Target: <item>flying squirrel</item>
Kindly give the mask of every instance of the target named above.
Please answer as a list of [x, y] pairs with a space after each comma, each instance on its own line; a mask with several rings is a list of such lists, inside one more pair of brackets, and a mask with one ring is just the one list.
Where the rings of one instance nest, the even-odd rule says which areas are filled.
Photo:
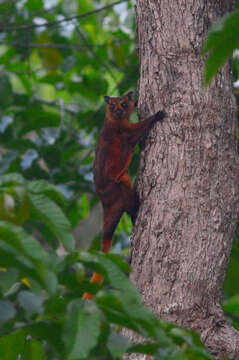
[[[156, 122], [162, 120], [165, 116], [164, 111], [160, 111], [143, 121], [135, 123], [130, 123], [130, 117], [138, 103], [132, 99], [132, 92], [120, 97], [115, 97], [105, 96], [106, 108], [106, 114], [104, 124], [99, 136], [93, 168], [95, 189], [103, 208], [103, 236], [101, 246], [102, 252], [107, 253], [110, 251], [113, 239], [113, 234], [122, 215], [125, 211], [130, 216], [133, 224], [135, 223], [139, 204], [137, 196], [132, 186], [128, 172], [128, 168], [133, 155], [135, 146], [137, 145], [143, 136], [152, 126]], [[103, 280], [102, 276], [94, 271], [91, 282], [100, 284]], [[91, 299], [93, 296], [89, 293], [84, 293], [83, 299]]]

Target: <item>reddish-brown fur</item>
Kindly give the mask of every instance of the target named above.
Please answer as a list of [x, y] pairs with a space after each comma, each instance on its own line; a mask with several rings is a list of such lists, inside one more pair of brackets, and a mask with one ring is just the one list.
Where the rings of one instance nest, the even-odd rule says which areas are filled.
[[[133, 124], [130, 123], [130, 116], [137, 104], [131, 99], [132, 91], [125, 96], [116, 98], [107, 96], [105, 97], [106, 105], [106, 115], [104, 125], [99, 137], [94, 164], [94, 179], [96, 191], [102, 204], [104, 217], [103, 228], [102, 251], [106, 253], [110, 250], [114, 231], [121, 217], [124, 212], [128, 213], [131, 217], [133, 224], [136, 217], [138, 205], [137, 199], [131, 184], [128, 172], [128, 168], [136, 145], [145, 133], [152, 125], [156, 121], [163, 119], [165, 112], [160, 112], [143, 121]], [[95, 272], [91, 278], [91, 282], [102, 283], [102, 277]], [[82, 298], [87, 299], [93, 298], [91, 294], [85, 293]]]

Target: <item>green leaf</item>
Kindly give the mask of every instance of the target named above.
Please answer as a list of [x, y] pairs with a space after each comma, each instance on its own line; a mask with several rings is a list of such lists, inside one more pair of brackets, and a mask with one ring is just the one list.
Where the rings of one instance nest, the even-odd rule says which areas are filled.
[[7, 171], [11, 166], [15, 162], [18, 155], [18, 152], [14, 150], [9, 150], [6, 154], [1, 156], [0, 163], [0, 174], [2, 174]]
[[0, 220], [8, 221], [13, 223], [17, 225], [21, 225], [28, 219], [29, 215], [29, 202], [28, 195], [23, 186], [15, 185], [12, 184], [7, 186], [3, 186], [2, 189], [0, 187]]
[[58, 198], [59, 195], [62, 199], [62, 196], [60, 190], [55, 186], [48, 182], [44, 180], [38, 180], [34, 181], [30, 181], [27, 186], [28, 190], [33, 193], [37, 194], [44, 193], [55, 193]]
[[116, 264], [117, 261], [115, 256], [111, 256], [107, 257], [107, 255], [99, 254], [98, 253], [99, 262], [104, 269], [106, 271], [109, 284], [115, 289], [116, 289], [125, 293], [127, 292], [127, 295], [128, 299], [132, 298], [135, 303], [140, 304], [141, 300], [139, 294], [137, 290], [132, 284], [128, 277], [123, 273], [117, 263]]
[[93, 302], [88, 302], [83, 305], [83, 301], [75, 300], [70, 303], [67, 310], [67, 319], [66, 326], [64, 331], [63, 338], [66, 348], [66, 360], [74, 360], [85, 359], [89, 358], [90, 351], [97, 345], [98, 339], [100, 335], [101, 327], [100, 313], [99, 310]]
[[46, 288], [51, 295], [55, 294], [57, 290], [58, 280], [54, 272], [50, 270], [45, 269], [45, 272], [43, 274], [44, 283], [46, 287]]
[[[3, 265], [23, 269], [27, 271], [26, 275], [33, 276], [36, 280], [45, 285], [48, 291], [53, 292], [55, 291], [57, 282], [55, 274], [50, 271], [50, 261], [47, 252], [41, 248], [40, 244], [33, 238], [28, 235], [22, 228], [7, 222], [0, 221], [0, 260], [3, 261]], [[6, 262], [4, 262], [4, 257], [7, 254]]]
[[58, 127], [60, 124], [60, 118], [58, 114], [48, 111], [44, 111], [44, 107], [35, 105], [31, 107], [30, 106], [20, 113], [19, 114], [19, 119], [22, 123], [21, 133], [23, 136], [26, 132], [39, 129], [46, 127]]
[[125, 352], [126, 352], [130, 345], [130, 341], [124, 336], [120, 334], [115, 333], [111, 333], [111, 334], [109, 337], [107, 344], [107, 346], [110, 351], [111, 355], [115, 358], [121, 358]]
[[22, 352], [24, 347], [25, 335], [24, 331], [20, 330], [15, 332], [8, 335], [3, 335], [5, 336], [0, 337], [0, 359], [3, 360], [19, 360], [19, 355], [23, 353]]
[[13, 97], [12, 94], [12, 88], [9, 78], [6, 74], [1, 73], [0, 76], [0, 100], [1, 108], [5, 108], [7, 106], [11, 103]]
[[193, 346], [187, 347], [189, 348], [185, 351], [186, 359], [188, 358], [187, 355], [188, 355], [193, 358], [203, 359], [213, 360], [213, 357], [202, 347], [197, 346], [194, 344]]
[[119, 267], [121, 270], [127, 274], [131, 273], [130, 272], [130, 267], [128, 263], [120, 256], [112, 253], [110, 253], [106, 255], [106, 257]]
[[24, 185], [25, 183], [25, 181], [21, 174], [15, 173], [9, 173], [11, 174], [1, 175], [0, 178], [0, 186], [15, 185]]
[[5, 271], [0, 271], [0, 291], [5, 295], [14, 284], [17, 280], [19, 276], [19, 272], [15, 269], [14, 268], [10, 268]]
[[[234, 296], [238, 294], [238, 282], [239, 264], [238, 260], [239, 256], [239, 251], [237, 243], [238, 243], [238, 238], [234, 243], [228, 267], [227, 268], [226, 278], [224, 283], [223, 286], [223, 290], [225, 294], [225, 298], [229, 300], [231, 299], [232, 301], [234, 300]], [[235, 309], [235, 311], [237, 307], [237, 314], [234, 315], [239, 315], [239, 305], [238, 307], [236, 305]]]
[[187, 331], [181, 328], [179, 328], [175, 327], [171, 329], [170, 334], [171, 336], [172, 334], [174, 338], [177, 338], [181, 340], [180, 344], [182, 344], [184, 342], [190, 345], [191, 347], [193, 344], [193, 340], [191, 334]]
[[50, 74], [48, 74], [40, 78], [39, 79], [39, 83], [41, 83], [54, 84], [54, 85], [60, 82], [61, 80], [62, 82], [62, 78], [60, 74], [52, 73]]
[[223, 306], [224, 311], [229, 312], [227, 313], [232, 314], [236, 316], [239, 316], [239, 296], [237, 295], [230, 297], [225, 303]]
[[31, 339], [27, 341], [24, 347], [24, 350], [21, 360], [44, 360], [46, 359], [45, 352], [41, 343], [38, 341]]
[[34, 12], [35, 11], [39, 11], [43, 9], [43, 1], [41, 0], [28, 0], [24, 5], [24, 7], [28, 8], [29, 10]]
[[225, 16], [216, 23], [212, 28], [209, 34], [206, 42], [203, 49], [203, 54], [209, 53], [209, 56], [206, 61], [205, 70], [205, 82], [207, 86], [212, 78], [229, 57], [232, 56], [233, 50], [239, 47], [239, 9], [228, 15]]
[[[98, 271], [96, 267], [98, 263], [100, 272], [104, 277], [105, 282], [111, 286], [115, 290], [110, 293], [108, 291], [107, 295], [100, 293], [96, 296], [96, 300], [113, 323], [114, 321], [114, 317], [117, 313], [117, 322], [121, 325], [131, 328], [133, 330], [138, 332], [143, 335], [158, 339], [162, 342], [166, 343], [169, 342], [160, 326], [160, 324], [152, 312], [145, 308], [141, 303], [141, 299], [137, 290], [115, 262], [113, 258], [111, 259], [106, 255], [100, 253], [92, 255], [83, 253], [81, 253], [79, 259], [92, 267], [92, 263], [95, 263], [94, 270]], [[114, 309], [114, 316], [112, 313], [112, 306]]]
[[32, 181], [28, 182], [27, 186], [27, 190], [32, 193], [35, 194], [43, 194], [45, 195], [52, 200], [63, 206], [67, 205], [66, 204], [66, 200], [61, 191], [58, 187], [44, 180], [38, 180], [36, 181]]
[[107, 83], [104, 78], [102, 78], [99, 73], [91, 69], [90, 70], [87, 75], [84, 75], [82, 81], [80, 82], [72, 82], [69, 87], [69, 89], [72, 93], [76, 92], [80, 92], [81, 93], [83, 97], [90, 99], [92, 101], [96, 101], [99, 99], [100, 95], [102, 96], [106, 93], [107, 89]]
[[124, 309], [119, 301], [117, 296], [113, 296], [110, 292], [105, 293], [101, 292], [96, 296], [95, 300], [104, 313], [107, 319], [110, 323], [116, 324], [132, 330], [136, 332], [140, 333], [140, 330], [138, 325], [136, 321], [126, 313]]
[[31, 204], [35, 211], [37, 216], [37, 219], [43, 222], [48, 228], [56, 237], [56, 238], [60, 240], [64, 246], [66, 250], [71, 251], [74, 249], [74, 238], [71, 232], [71, 225], [67, 218], [64, 214], [59, 206], [49, 198], [42, 194], [30, 194], [30, 198]]
[[188, 345], [188, 349], [187, 352], [191, 353], [196, 356], [198, 357], [202, 355], [204, 359], [212, 359], [212, 357], [207, 353], [202, 344], [200, 340], [199, 335], [194, 333], [194, 332], [181, 328], [177, 327], [173, 327], [169, 332], [169, 335], [172, 336], [173, 342], [182, 346], [186, 344]]
[[155, 355], [155, 360], [186, 360], [188, 359], [180, 349], [176, 349], [171, 347], [172, 348], [159, 348], [156, 354]]
[[43, 304], [44, 298], [40, 295], [35, 294], [29, 291], [20, 291], [18, 295], [17, 294], [17, 299], [20, 305], [26, 312], [30, 314], [39, 313], [39, 314], [43, 312]]
[[62, 341], [62, 336], [61, 338], [62, 332], [61, 325], [60, 325], [52, 320], [51, 321], [45, 322], [36, 322], [29, 326], [29, 325], [25, 327], [25, 330], [26, 334], [30, 335], [33, 337], [46, 342], [51, 347], [59, 354], [62, 355], [64, 350], [64, 345]]
[[166, 346], [170, 343], [170, 339], [166, 335], [163, 329], [160, 327], [160, 323], [152, 313], [142, 305], [128, 298], [127, 295], [117, 291], [114, 295], [113, 292], [109, 292], [105, 293], [101, 292], [96, 296], [95, 300], [99, 305], [109, 321], [111, 322], [130, 329], [146, 337], [154, 338], [159, 342], [161, 346]]
[[113, 43], [112, 42], [111, 48], [114, 58], [114, 59], [116, 63], [119, 68], [124, 66], [125, 62], [124, 50], [123, 46], [117, 45], [116, 45]]
[[33, 278], [39, 282], [41, 282], [39, 275], [34, 268], [34, 265], [28, 260], [23, 256], [17, 254], [6, 246], [5, 245], [3, 250], [3, 246], [1, 243], [1, 237], [0, 239], [0, 262], [2, 267], [12, 268], [16, 268], [19, 272], [20, 277], [21, 276], [28, 276], [32, 278]]
[[15, 317], [16, 313], [16, 311], [12, 304], [8, 301], [4, 300], [0, 300], [0, 326], [1, 326], [5, 323], [11, 320]]
[[17, 254], [19, 253], [27, 259], [32, 263], [40, 267], [41, 266], [48, 265], [49, 261], [47, 253], [42, 249], [40, 245], [35, 239], [31, 237], [20, 227], [14, 225], [7, 222], [0, 221], [0, 247], [3, 249], [7, 249], [13, 253]]
[[81, 218], [83, 219], [87, 217], [89, 213], [89, 202], [88, 198], [84, 193], [81, 197]]
[[143, 344], [137, 344], [133, 345], [129, 348], [127, 352], [130, 353], [140, 353], [150, 355], [154, 355], [157, 351], [159, 347], [159, 344], [157, 343], [145, 343]]
[[100, 253], [92, 252], [92, 254], [88, 253], [80, 252], [79, 259], [83, 262], [91, 267], [94, 263], [95, 265], [93, 269], [97, 271], [97, 268], [102, 272], [103, 269], [103, 276], [105, 277], [105, 281], [113, 287], [113, 288], [127, 293], [128, 298], [132, 298], [136, 303], [140, 303], [140, 297], [138, 292], [136, 288], [132, 284], [126, 275], [122, 271], [120, 267], [124, 267], [121, 260], [117, 259], [117, 255], [107, 255]]

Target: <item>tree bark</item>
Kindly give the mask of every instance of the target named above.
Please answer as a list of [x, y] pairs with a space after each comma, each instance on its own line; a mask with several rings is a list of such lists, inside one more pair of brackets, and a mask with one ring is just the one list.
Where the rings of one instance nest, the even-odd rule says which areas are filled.
[[168, 115], [162, 123], [157, 123], [147, 138], [142, 151], [136, 189], [139, 194], [141, 204], [132, 238], [132, 279], [142, 294], [144, 303], [152, 309], [159, 317], [197, 331], [209, 352], [216, 358], [239, 359], [239, 333], [227, 324], [220, 303], [223, 283], [232, 245], [238, 214], [239, 191], [238, 186], [238, 163], [236, 129], [236, 106], [233, 94], [231, 64], [225, 65], [208, 89], [203, 89], [203, 72], [204, 60], [200, 54], [204, 40], [211, 24], [232, 10], [233, 0], [137, 0], [136, 9], [138, 40], [138, 48], [140, 60], [139, 105], [140, 118], [145, 118], [164, 108]]

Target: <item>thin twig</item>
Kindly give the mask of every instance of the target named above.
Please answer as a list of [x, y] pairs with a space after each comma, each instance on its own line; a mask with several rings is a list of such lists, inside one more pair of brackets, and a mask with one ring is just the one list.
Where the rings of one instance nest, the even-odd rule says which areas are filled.
[[24, 30], [30, 30], [35, 28], [46, 27], [52, 27], [60, 24], [61, 23], [71, 21], [77, 19], [77, 20], [93, 15], [102, 11], [104, 11], [113, 7], [121, 3], [131, 1], [129, 0], [120, 0], [113, 3], [94, 10], [78, 15], [76, 15], [69, 17], [65, 17], [64, 19], [56, 20], [51, 22], [47, 22], [42, 24], [33, 24], [17, 26], [9, 26], [3, 27], [5, 26], [0, 27], [0, 31], [3, 32], [17, 31]]

